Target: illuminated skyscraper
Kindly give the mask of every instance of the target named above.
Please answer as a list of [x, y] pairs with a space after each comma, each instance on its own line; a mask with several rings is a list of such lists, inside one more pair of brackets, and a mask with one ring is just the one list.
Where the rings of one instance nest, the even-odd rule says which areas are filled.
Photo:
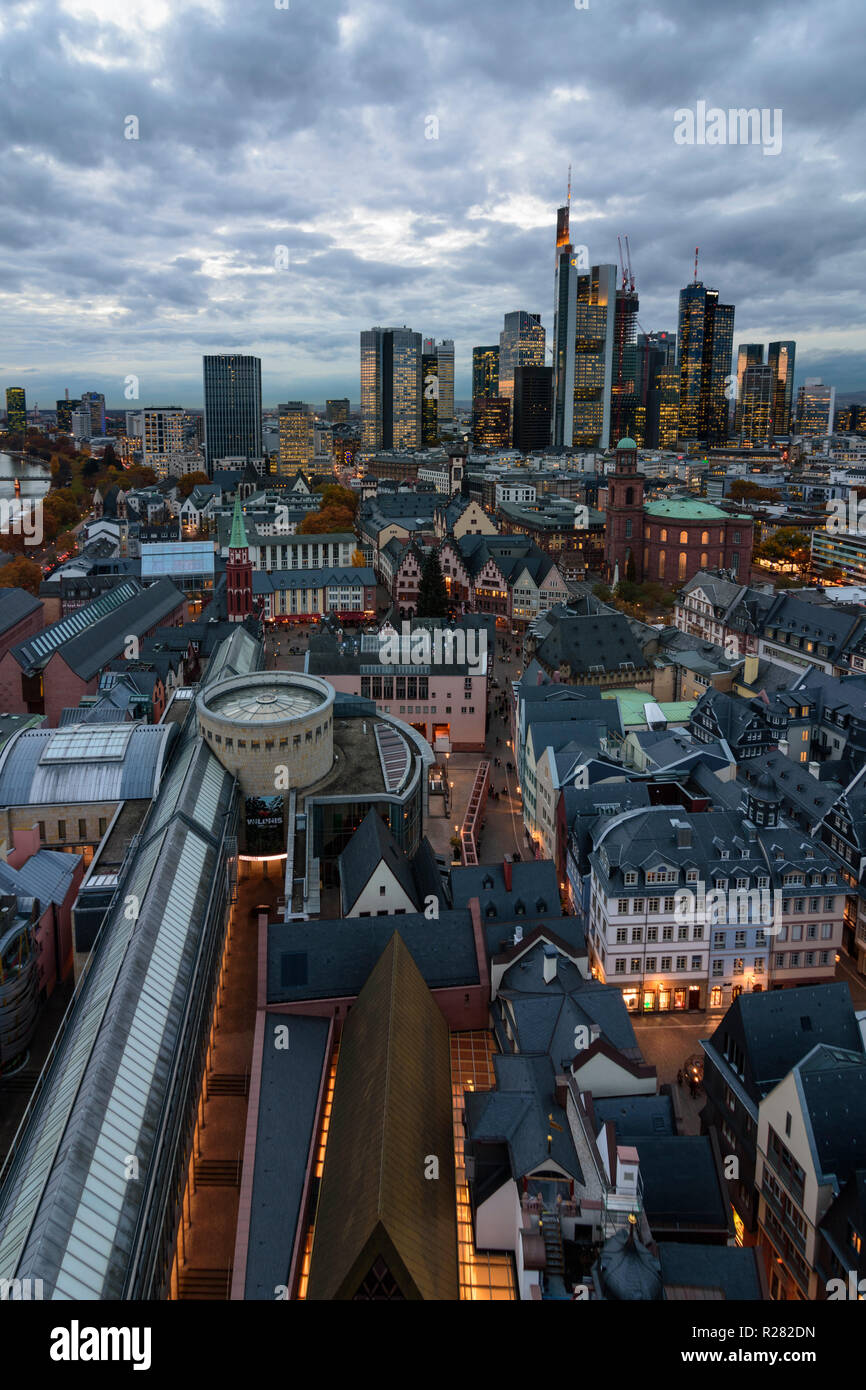
[[514, 374], [517, 366], [545, 366], [545, 331], [541, 323], [541, 314], [531, 314], [525, 311], [514, 311], [504, 315], [504, 328], [500, 335], [499, 362], [499, 395], [513, 402], [514, 390]]
[[740, 435], [742, 426], [743, 389], [745, 373], [748, 367], [764, 364], [764, 344], [739, 344], [737, 352], [736, 376], [737, 380], [737, 391], [734, 404], [733, 423], [735, 435]]
[[480, 397], [497, 397], [499, 377], [499, 345], [473, 347], [472, 359], [472, 388], [473, 406], [476, 399]]
[[422, 336], [404, 326], [400, 328], [375, 328], [361, 332], [361, 448], [373, 452], [385, 449], [410, 449], [419, 447], [421, 440], [421, 411], [422, 389], [421, 370]]
[[[642, 416], [641, 425], [632, 436], [639, 445], [643, 443], [648, 449], [661, 446], [661, 420], [663, 407], [665, 419], [665, 433], [671, 445], [676, 441], [678, 410], [678, 378], [673, 379], [676, 389], [672, 391], [671, 375], [676, 369], [676, 334], [664, 331], [638, 334], [636, 344], [637, 366], [636, 374], [638, 403], [637, 410]], [[674, 426], [671, 435], [671, 420]]]
[[24, 433], [26, 429], [26, 397], [24, 388], [14, 387], [7, 387], [6, 392], [6, 402], [7, 428], [10, 433]]
[[611, 264], [593, 266], [589, 272], [578, 275], [575, 314], [574, 394], [572, 444], [577, 447], [606, 448], [610, 442], [617, 289], [617, 267]]
[[740, 399], [738, 403], [738, 434], [743, 441], [755, 445], [765, 443], [773, 435], [773, 418], [775, 398], [775, 379], [771, 366], [761, 363], [750, 363], [744, 370]]
[[103, 393], [91, 392], [84, 392], [81, 399], [81, 408], [89, 410], [91, 419], [91, 436], [105, 435], [105, 399]]
[[807, 378], [803, 386], [799, 388], [797, 398], [796, 427], [797, 433], [807, 436], [829, 435], [833, 432], [835, 417], [835, 388], [824, 384], [820, 378]]
[[720, 304], [718, 291], [707, 288], [697, 279], [679, 293], [678, 364], [680, 372], [680, 392], [679, 429], [681, 438], [707, 444], [724, 442], [728, 433], [728, 397], [726, 393], [726, 381], [731, 371], [733, 344], [734, 306]]
[[142, 464], [154, 469], [159, 479], [168, 477], [169, 462], [173, 456], [184, 451], [184, 413], [181, 407], [145, 408], [141, 413]]
[[423, 447], [434, 447], [439, 439], [439, 409], [440, 391], [439, 360], [436, 354], [430, 351], [422, 353], [422, 425], [421, 442]]
[[481, 395], [475, 398], [473, 405], [473, 443], [477, 449], [507, 449], [511, 443], [510, 402], [504, 397]]
[[262, 457], [261, 388], [261, 361], [258, 357], [232, 354], [204, 356], [203, 360], [205, 436], [205, 450], [208, 472], [212, 473], [215, 460], [224, 457], [241, 457], [249, 460]]
[[307, 469], [312, 465], [315, 453], [314, 424], [310, 408], [307, 404], [299, 401], [291, 401], [278, 406], [279, 436], [279, 471], [281, 475], [294, 474], [298, 468]]
[[424, 339], [422, 350], [425, 355], [435, 355], [437, 362], [438, 398], [438, 424], [454, 422], [454, 340], [442, 340], [437, 342], [432, 339]]
[[326, 401], [326, 420], [331, 423], [347, 423], [350, 409], [350, 402], [348, 398], [340, 398], [338, 399], [331, 399]]
[[773, 372], [775, 384], [775, 397], [773, 431], [774, 435], [787, 435], [790, 431], [793, 400], [793, 386], [796, 344], [791, 339], [769, 343], [768, 356], [768, 363]]
[[558, 447], [568, 447], [572, 445], [575, 395], [574, 390], [578, 267], [570, 237], [569, 220], [570, 204], [558, 208], [557, 224], [554, 299], [553, 360], [552, 443]]
[[56, 401], [57, 426], [59, 430], [69, 433], [72, 431], [72, 412], [80, 407], [81, 403], [80, 399], [71, 399], [67, 398]]

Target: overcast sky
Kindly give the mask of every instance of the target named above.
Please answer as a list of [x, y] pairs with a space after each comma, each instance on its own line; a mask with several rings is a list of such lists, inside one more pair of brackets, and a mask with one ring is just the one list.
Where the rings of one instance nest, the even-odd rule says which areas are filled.
[[[588, 246], [592, 263], [617, 260], [617, 234], [628, 232], [644, 330], [676, 330], [678, 290], [693, 277], [694, 247], [700, 245], [699, 277], [736, 305], [734, 342], [796, 339], [798, 376], [819, 375], [842, 391], [866, 389], [864, 246], [866, 124], [862, 104], [866, 51], [863, 0], [723, 0], [589, 0], [585, 10], [566, 0], [289, 0], [285, 10], [270, 0], [4, 0], [0, 16], [3, 217], [0, 221], [1, 386], [25, 385], [29, 406], [95, 388], [120, 408], [128, 375], [139, 377], [140, 403], [201, 405], [201, 353], [241, 350], [263, 358], [263, 403], [359, 394], [359, 331], [379, 323], [456, 340], [458, 398], [468, 397], [472, 345], [497, 342], [504, 312], [523, 307], [552, 327], [555, 214], [573, 164], [572, 239]], [[766, 155], [760, 145], [682, 145], [674, 142], [675, 112], [706, 106], [782, 109], [782, 152]]]

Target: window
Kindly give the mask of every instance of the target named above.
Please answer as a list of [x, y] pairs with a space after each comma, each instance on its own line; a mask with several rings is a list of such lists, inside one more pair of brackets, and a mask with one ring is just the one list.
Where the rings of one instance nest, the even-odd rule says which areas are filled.
[[651, 914], [659, 911], [660, 900], [657, 898], [649, 898], [647, 904], [647, 909]]
[[632, 943], [640, 943], [642, 940], [642, 928], [636, 928], [632, 930]]
[[691, 958], [691, 969], [694, 971], [700, 970], [701, 966], [701, 955], [693, 955]]
[[41, 820], [37, 822], [39, 831], [40, 839], [44, 842], [46, 838], [46, 833], [45, 822]]
[[98, 824], [98, 832], [101, 838], [106, 832], [107, 826], [107, 818], [100, 816]]
[[722, 988], [719, 986], [713, 986], [710, 992], [710, 1005], [712, 1008], [721, 1007], [722, 1001]]
[[615, 974], [621, 974], [626, 973], [626, 963], [624, 959], [618, 959], [615, 963]]
[[66, 840], [66, 820], [58, 820], [58, 840]]
[[632, 905], [632, 912], [636, 914], [642, 913], [644, 909], [644, 898], [634, 898]]
[[652, 956], [646, 958], [646, 970], [653, 973], [656, 969], [656, 956]]
[[654, 926], [647, 927], [647, 942], [658, 942], [658, 928]]
[[78, 823], [78, 830], [79, 838], [83, 839], [87, 838], [87, 823], [85, 818], [79, 818]]
[[673, 926], [664, 926], [662, 930], [662, 940], [666, 942], [673, 942]]
[[684, 971], [686, 968], [686, 956], [682, 955], [676, 957], [676, 971]]
[[663, 972], [670, 971], [671, 967], [671, 956], [661, 956], [661, 969]]
[[687, 925], [679, 925], [677, 933], [677, 941], [688, 941], [689, 937], [689, 929]]
[[764, 957], [756, 957], [754, 960], [754, 973], [761, 974], [764, 970]]
[[723, 965], [723, 961], [720, 959], [715, 959], [712, 964], [712, 973], [713, 977], [720, 977], [724, 974]]
[[618, 928], [616, 932], [616, 942], [619, 944], [624, 944], [627, 940], [627, 932], [625, 928]]
[[631, 973], [639, 973], [641, 968], [641, 963], [640, 958], [631, 958]]
[[743, 958], [735, 958], [733, 964], [733, 975], [742, 975], [744, 965]]

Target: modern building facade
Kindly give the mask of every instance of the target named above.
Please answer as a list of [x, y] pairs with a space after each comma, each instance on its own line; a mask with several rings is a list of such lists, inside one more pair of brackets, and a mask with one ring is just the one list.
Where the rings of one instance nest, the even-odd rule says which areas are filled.
[[728, 397], [726, 393], [727, 379], [731, 372], [733, 344], [734, 306], [720, 303], [718, 290], [709, 289], [697, 279], [680, 292], [678, 332], [678, 364], [680, 372], [680, 406], [679, 435], [681, 439], [709, 444], [724, 442], [728, 432]]
[[574, 385], [576, 311], [578, 269], [573, 247], [570, 241], [569, 218], [570, 208], [568, 204], [558, 209], [557, 218], [556, 258], [554, 295], [553, 365], [552, 443], [557, 447], [570, 446], [572, 441]]
[[404, 326], [397, 328], [376, 327], [361, 332], [361, 447], [366, 452], [397, 448], [416, 449], [421, 444], [422, 367], [422, 336]]
[[436, 373], [438, 385], [437, 407], [439, 423], [452, 423], [454, 418], [454, 373], [455, 357], [453, 340], [436, 340], [427, 338], [423, 343], [423, 353], [436, 359], [437, 367]]
[[510, 402], [505, 397], [495, 396], [477, 395], [473, 403], [473, 441], [476, 449], [489, 450], [508, 448], [510, 443]]
[[598, 265], [578, 276], [575, 318], [575, 348], [573, 422], [570, 445], [583, 448], [607, 448], [610, 439], [611, 423], [611, 397], [613, 380], [617, 282], [617, 274], [615, 265]]
[[6, 392], [6, 402], [7, 430], [14, 433], [23, 433], [26, 429], [26, 396], [24, 388], [16, 387], [7, 387]]
[[514, 375], [513, 415], [513, 442], [515, 448], [525, 451], [546, 448], [550, 441], [553, 394], [553, 366], [529, 366], [523, 365], [516, 367]]
[[349, 398], [338, 398], [326, 400], [326, 420], [330, 423], [347, 423], [349, 418], [350, 404]]
[[437, 444], [439, 436], [440, 379], [438, 358], [435, 353], [425, 351], [422, 355], [422, 408], [421, 443], [423, 448], [432, 448]]
[[504, 327], [500, 335], [499, 360], [499, 396], [508, 399], [513, 408], [515, 370], [519, 366], [543, 366], [545, 362], [545, 331], [541, 323], [541, 315], [521, 310], [508, 313], [504, 316]]
[[152, 468], [161, 480], [168, 476], [170, 462], [173, 456], [182, 453], [184, 446], [184, 435], [183, 410], [178, 407], [157, 408], [150, 407], [142, 410], [140, 417], [140, 431], [143, 465]]
[[203, 360], [205, 451], [208, 472], [212, 472], [215, 460], [226, 457], [241, 458], [248, 462], [262, 457], [261, 361], [258, 357], [232, 354], [206, 355]]
[[81, 408], [90, 411], [91, 435], [105, 435], [105, 399], [103, 393], [93, 392], [84, 392], [81, 399]]
[[752, 444], [762, 443], [770, 439], [774, 432], [774, 414], [776, 398], [776, 381], [771, 367], [766, 364], [749, 364], [743, 374], [741, 394], [738, 400], [738, 433], [744, 442]]
[[790, 433], [791, 426], [793, 399], [793, 388], [796, 348], [795, 342], [790, 340], [771, 342], [768, 349], [768, 362], [774, 377], [774, 409], [773, 432], [776, 436]]
[[472, 393], [473, 401], [479, 397], [497, 397], [499, 381], [499, 345], [482, 345], [473, 348], [472, 359]]
[[737, 384], [737, 392], [734, 404], [734, 434], [738, 436], [741, 432], [744, 400], [744, 389], [745, 373], [748, 368], [762, 365], [764, 360], [764, 344], [739, 344], [737, 352], [737, 364], [736, 368]]
[[642, 430], [636, 419], [632, 437], [647, 448], [670, 447], [676, 443], [679, 395], [676, 368], [676, 334], [663, 331], [639, 334], [636, 341], [638, 406], [642, 414]]
[[797, 432], [807, 437], [828, 435], [833, 432], [835, 416], [835, 388], [824, 384], [820, 378], [807, 378], [804, 384], [799, 389], [797, 397], [796, 426]]
[[291, 475], [299, 468], [308, 468], [312, 465], [315, 453], [314, 428], [312, 414], [308, 405], [300, 401], [292, 401], [279, 405], [279, 470], [281, 475]]

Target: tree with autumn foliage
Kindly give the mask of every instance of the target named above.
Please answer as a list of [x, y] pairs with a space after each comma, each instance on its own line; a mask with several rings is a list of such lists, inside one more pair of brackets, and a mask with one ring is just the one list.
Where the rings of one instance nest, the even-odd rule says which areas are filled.
[[320, 534], [352, 531], [354, 523], [353, 513], [345, 509], [332, 506], [326, 506], [320, 511], [308, 513], [297, 529], [298, 534]]
[[178, 493], [184, 499], [189, 497], [194, 489], [198, 486], [209, 484], [211, 480], [205, 472], [199, 470], [183, 475], [178, 481]]
[[10, 561], [0, 568], [0, 588], [20, 588], [38, 597], [39, 589], [43, 578], [42, 567], [37, 562], [21, 557]]
[[361, 550], [356, 548], [353, 554], [352, 561], [352, 566], [358, 568], [364, 568], [367, 564], [366, 558]]

